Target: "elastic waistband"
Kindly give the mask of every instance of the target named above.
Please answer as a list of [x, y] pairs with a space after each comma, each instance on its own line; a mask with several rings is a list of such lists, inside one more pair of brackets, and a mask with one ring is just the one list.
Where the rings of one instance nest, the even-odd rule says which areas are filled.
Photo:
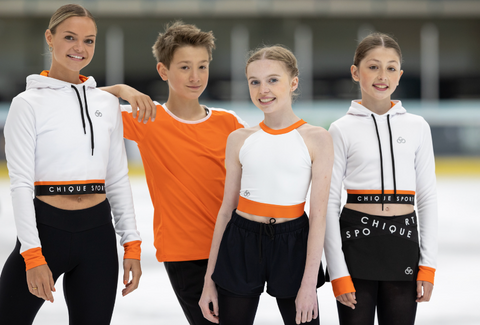
[[55, 207], [42, 201], [35, 197], [34, 201], [37, 223], [53, 227], [59, 229], [71, 232], [79, 232], [98, 227], [112, 222], [110, 205], [107, 199], [100, 203], [92, 207], [79, 210], [66, 210]]
[[418, 242], [418, 236], [416, 211], [408, 214], [396, 216], [384, 216], [372, 215], [346, 208], [343, 208], [340, 218], [340, 223], [342, 238], [343, 241], [363, 238], [381, 235], [392, 235], [417, 242]]
[[309, 220], [305, 212], [299, 217], [293, 220], [280, 223], [263, 223], [252, 221], [241, 216], [236, 213], [235, 209], [232, 214], [231, 222], [238, 227], [254, 233], [261, 234], [262, 231], [260, 226], [265, 225], [270, 225], [274, 227], [275, 235], [292, 232], [303, 228], [309, 224]]
[[388, 193], [386, 190], [383, 196], [383, 202], [382, 199], [382, 194], [373, 192], [369, 193], [352, 193], [348, 192], [347, 203], [358, 204], [408, 204], [415, 205], [415, 193], [411, 194], [412, 193]]
[[93, 180], [95, 181], [65, 182], [35, 182], [35, 196], [52, 195], [69, 195], [92, 194], [106, 194], [105, 186], [105, 182], [102, 180]]

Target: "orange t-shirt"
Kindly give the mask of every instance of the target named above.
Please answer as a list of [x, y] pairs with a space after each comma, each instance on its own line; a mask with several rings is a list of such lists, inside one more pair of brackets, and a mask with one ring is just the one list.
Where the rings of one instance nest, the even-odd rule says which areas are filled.
[[154, 208], [154, 244], [157, 250], [156, 256], [159, 261], [182, 261], [208, 259], [217, 214], [222, 203], [226, 171], [224, 163], [227, 137], [234, 130], [244, 127], [244, 123], [233, 112], [209, 107], [207, 117], [197, 121], [185, 121], [175, 116], [165, 107], [157, 104], [157, 113], [155, 121], [144, 124], [135, 120], [130, 112], [122, 111], [124, 130], [124, 137], [137, 143], [142, 157], [146, 178]]

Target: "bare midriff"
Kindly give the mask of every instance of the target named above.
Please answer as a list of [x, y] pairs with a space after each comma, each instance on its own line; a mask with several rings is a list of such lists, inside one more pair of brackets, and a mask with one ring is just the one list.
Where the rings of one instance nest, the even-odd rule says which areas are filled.
[[410, 204], [384, 204], [382, 209], [382, 204], [363, 204], [347, 203], [345, 206], [346, 208], [360, 212], [372, 215], [383, 216], [394, 216], [410, 214], [414, 211], [414, 206]]
[[261, 216], [251, 214], [240, 211], [237, 208], [236, 213], [242, 217], [255, 222], [262, 223], [271, 223], [270, 221], [271, 219], [275, 219], [275, 223], [281, 223], [286, 222], [297, 219], [299, 217], [295, 218], [277, 218]]
[[67, 210], [79, 210], [89, 208], [97, 205], [102, 202], [106, 199], [106, 194], [82, 194], [78, 195], [63, 195], [41, 196], [37, 196], [38, 199], [50, 205], [60, 209]]

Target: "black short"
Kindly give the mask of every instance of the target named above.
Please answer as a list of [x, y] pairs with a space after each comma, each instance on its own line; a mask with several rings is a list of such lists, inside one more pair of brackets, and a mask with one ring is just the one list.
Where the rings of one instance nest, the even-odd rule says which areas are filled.
[[350, 275], [354, 278], [367, 280], [390, 281], [410, 281], [415, 279], [418, 271], [419, 251], [418, 239], [417, 220], [415, 212], [406, 215], [387, 217], [370, 215], [346, 208], [341, 212], [340, 223], [342, 242], [342, 247]]
[[[218, 286], [235, 294], [243, 296], [259, 296], [263, 291], [267, 281], [267, 293], [278, 298], [290, 298], [296, 296], [300, 286], [304, 271], [306, 259], [309, 224], [308, 218], [305, 214], [294, 220], [277, 224], [268, 224], [251, 221], [240, 216], [234, 210], [232, 217], [225, 230], [220, 246], [214, 272], [212, 278]], [[317, 289], [325, 282], [323, 269], [320, 265], [317, 283]]]

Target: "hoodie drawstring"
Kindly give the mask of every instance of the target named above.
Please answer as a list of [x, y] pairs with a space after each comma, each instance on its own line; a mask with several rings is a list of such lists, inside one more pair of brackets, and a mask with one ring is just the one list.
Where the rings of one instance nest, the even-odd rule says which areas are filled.
[[390, 141], [391, 156], [392, 162], [393, 179], [394, 191], [394, 199], [396, 202], [396, 180], [395, 165], [393, 147], [392, 133], [391, 129], [389, 115], [387, 115], [387, 122], [389, 131]]
[[275, 218], [270, 218], [269, 223], [260, 223], [259, 238], [259, 255], [260, 263], [262, 263], [262, 232], [263, 228], [268, 237], [269, 235], [270, 240], [274, 240], [275, 230], [273, 225], [277, 222]]
[[[91, 143], [92, 155], [93, 157], [94, 151], [94, 139], [93, 124], [89, 115], [87, 100], [86, 93], [86, 89], [84, 84], [83, 88], [85, 105], [85, 109], [87, 117], [90, 127]], [[76, 92], [80, 107], [81, 114], [83, 127], [84, 131], [84, 134], [86, 134], [86, 128], [85, 119], [84, 115], [82, 102], [80, 96], [80, 94], [77, 88], [73, 85], [70, 86], [76, 91], [74, 92]]]
[[[379, 134], [378, 127], [376, 120], [373, 114], [371, 114], [372, 117], [374, 122], [378, 141], [379, 147], [380, 156], [381, 178], [381, 182], [382, 192], [381, 196], [382, 208], [382, 212], [384, 209], [384, 183], [383, 162], [383, 158], [380, 138]], [[389, 131], [390, 145], [392, 161], [393, 180], [394, 188], [394, 198], [396, 198], [396, 185], [395, 164], [394, 159], [393, 144], [391, 128], [390, 124], [389, 115], [387, 115], [387, 122]]]

